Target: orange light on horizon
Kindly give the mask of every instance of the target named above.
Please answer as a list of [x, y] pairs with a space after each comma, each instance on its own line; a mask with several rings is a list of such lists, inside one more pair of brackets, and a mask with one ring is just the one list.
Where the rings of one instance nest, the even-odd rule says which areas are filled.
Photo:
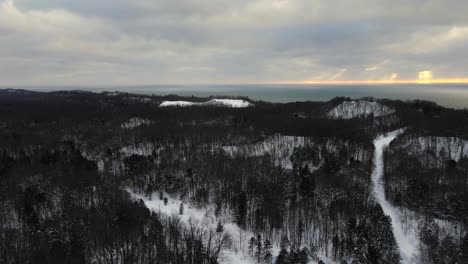
[[433, 76], [432, 71], [420, 71], [422, 72], [418, 72], [418, 81], [421, 83], [432, 83]]
[[468, 84], [468, 78], [439, 78], [437, 79], [414, 79], [400, 80], [396, 79], [380, 80], [324, 80], [326, 81], [318, 80], [294, 81], [274, 82], [274, 84], [455, 84], [459, 83]]
[[[445, 84], [468, 83], [468, 78], [433, 78], [433, 70], [425, 70], [417, 73], [418, 79], [398, 79], [398, 73], [393, 73], [388, 77], [384, 79], [372, 80], [337, 80], [333, 79], [323, 80], [312, 80], [296, 81], [274, 82], [277, 84]], [[342, 71], [337, 76], [344, 72]]]

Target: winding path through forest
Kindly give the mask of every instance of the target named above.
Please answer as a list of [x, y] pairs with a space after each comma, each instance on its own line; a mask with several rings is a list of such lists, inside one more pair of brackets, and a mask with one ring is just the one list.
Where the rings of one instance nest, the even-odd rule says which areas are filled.
[[383, 177], [384, 173], [384, 149], [400, 134], [405, 130], [400, 129], [378, 137], [374, 141], [375, 150], [373, 159], [375, 168], [372, 173], [373, 195], [376, 200], [381, 206], [385, 215], [388, 215], [392, 221], [392, 230], [399, 248], [401, 258], [403, 263], [413, 263], [413, 259], [416, 257], [418, 249], [418, 238], [410, 236], [403, 231], [402, 224], [399, 217], [398, 210], [387, 201], [386, 197]]

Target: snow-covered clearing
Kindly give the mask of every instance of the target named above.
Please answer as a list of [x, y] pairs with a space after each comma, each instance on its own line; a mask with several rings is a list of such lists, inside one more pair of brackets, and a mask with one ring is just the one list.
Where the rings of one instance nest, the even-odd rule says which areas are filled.
[[[146, 207], [150, 210], [165, 216], [178, 216], [183, 223], [187, 225], [192, 221], [195, 221], [205, 227], [214, 232], [216, 230], [219, 220], [223, 225], [224, 232], [228, 233], [232, 241], [232, 245], [230, 249], [225, 249], [220, 252], [219, 261], [223, 264], [252, 264], [256, 263], [248, 254], [248, 240], [255, 235], [252, 232], [241, 229], [237, 224], [231, 222], [230, 217], [224, 216], [216, 217], [214, 213], [215, 211], [214, 207], [196, 208], [187, 203], [185, 203], [181, 200], [166, 194], [163, 196], [167, 198], [167, 205], [154, 192], [150, 198], [149, 197], [135, 193], [129, 189], [127, 190], [133, 199], [139, 200], [143, 200]], [[179, 215], [179, 209], [182, 202], [184, 205], [183, 215]], [[275, 245], [273, 248], [273, 255], [276, 255], [279, 250]]]
[[244, 100], [234, 99], [213, 99], [206, 102], [199, 102], [177, 101], [165, 101], [159, 105], [161, 106], [159, 107], [178, 107], [199, 106], [218, 106], [236, 108], [243, 108], [252, 106], [253, 105], [249, 102]]
[[331, 110], [328, 114], [329, 117], [336, 119], [348, 119], [365, 116], [372, 114], [376, 117], [392, 114], [394, 110], [384, 105], [380, 104], [376, 102], [364, 101], [344, 101], [343, 103], [337, 106]]
[[383, 212], [391, 218], [393, 232], [397, 243], [399, 247], [400, 253], [403, 263], [413, 263], [414, 259], [418, 256], [419, 246], [419, 241], [415, 229], [408, 229], [404, 231], [403, 225], [400, 219], [400, 214], [399, 210], [388, 202], [386, 198], [383, 176], [384, 172], [384, 150], [397, 136], [403, 132], [403, 130], [398, 130], [387, 134], [388, 135], [382, 135], [375, 139], [374, 144], [375, 148], [374, 157], [374, 169], [372, 173], [373, 193], [375, 200], [381, 205]]
[[[168, 199], [165, 205], [164, 200], [160, 200], [157, 193], [153, 193], [150, 197], [136, 193], [129, 189], [126, 190], [134, 200], [142, 200], [148, 209], [161, 215], [169, 217], [178, 216], [181, 222], [188, 226], [190, 222], [195, 222], [207, 228], [212, 231], [216, 230], [218, 222], [222, 222], [224, 231], [230, 236], [232, 242], [230, 248], [222, 250], [219, 257], [219, 263], [224, 264], [253, 264], [257, 263], [248, 253], [249, 242], [250, 238], [257, 236], [252, 232], [241, 228], [232, 221], [232, 217], [229, 213], [229, 208], [221, 212], [221, 215], [215, 217], [215, 210], [214, 206], [208, 206], [201, 208], [194, 207], [190, 203], [186, 203], [175, 197], [165, 193], [164, 197]], [[273, 264], [280, 251], [279, 245], [274, 242], [274, 240], [270, 240], [272, 243]], [[319, 258], [327, 264], [338, 264], [322, 252], [318, 252]], [[183, 214], [179, 215], [180, 204], [183, 203], [184, 207]], [[309, 260], [309, 264], [317, 264], [317, 261]]]

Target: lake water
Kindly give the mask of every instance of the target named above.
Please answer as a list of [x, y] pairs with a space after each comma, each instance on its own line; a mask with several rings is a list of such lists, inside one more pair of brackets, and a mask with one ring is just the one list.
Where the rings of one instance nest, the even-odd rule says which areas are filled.
[[274, 102], [317, 101], [325, 101], [337, 96], [342, 96], [354, 98], [369, 97], [408, 100], [419, 99], [433, 101], [443, 106], [455, 108], [468, 108], [468, 84], [395, 84], [373, 85], [317, 85], [295, 84], [273, 84], [269, 85], [165, 85], [143, 86], [96, 87], [56, 87], [52, 88], [48, 87], [21, 87], [26, 89], [48, 91], [55, 90], [74, 89], [87, 90], [95, 92], [110, 91], [116, 91], [147, 94], [165, 95], [174, 94], [188, 96], [206, 96], [215, 95], [247, 96], [253, 99]]

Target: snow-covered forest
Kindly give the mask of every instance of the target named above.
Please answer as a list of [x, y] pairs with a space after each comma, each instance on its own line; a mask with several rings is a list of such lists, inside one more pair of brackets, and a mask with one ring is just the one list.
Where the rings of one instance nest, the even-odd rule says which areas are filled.
[[0, 263], [98, 263], [109, 264], [132, 263], [210, 264], [223, 263], [271, 264], [334, 263], [468, 263], [468, 111], [447, 109], [430, 102], [337, 98], [327, 102], [303, 102], [282, 104], [252, 101], [247, 98], [205, 98], [170, 96], [149, 96], [121, 93], [58, 92], [40, 93], [18, 90], [0, 90]]

